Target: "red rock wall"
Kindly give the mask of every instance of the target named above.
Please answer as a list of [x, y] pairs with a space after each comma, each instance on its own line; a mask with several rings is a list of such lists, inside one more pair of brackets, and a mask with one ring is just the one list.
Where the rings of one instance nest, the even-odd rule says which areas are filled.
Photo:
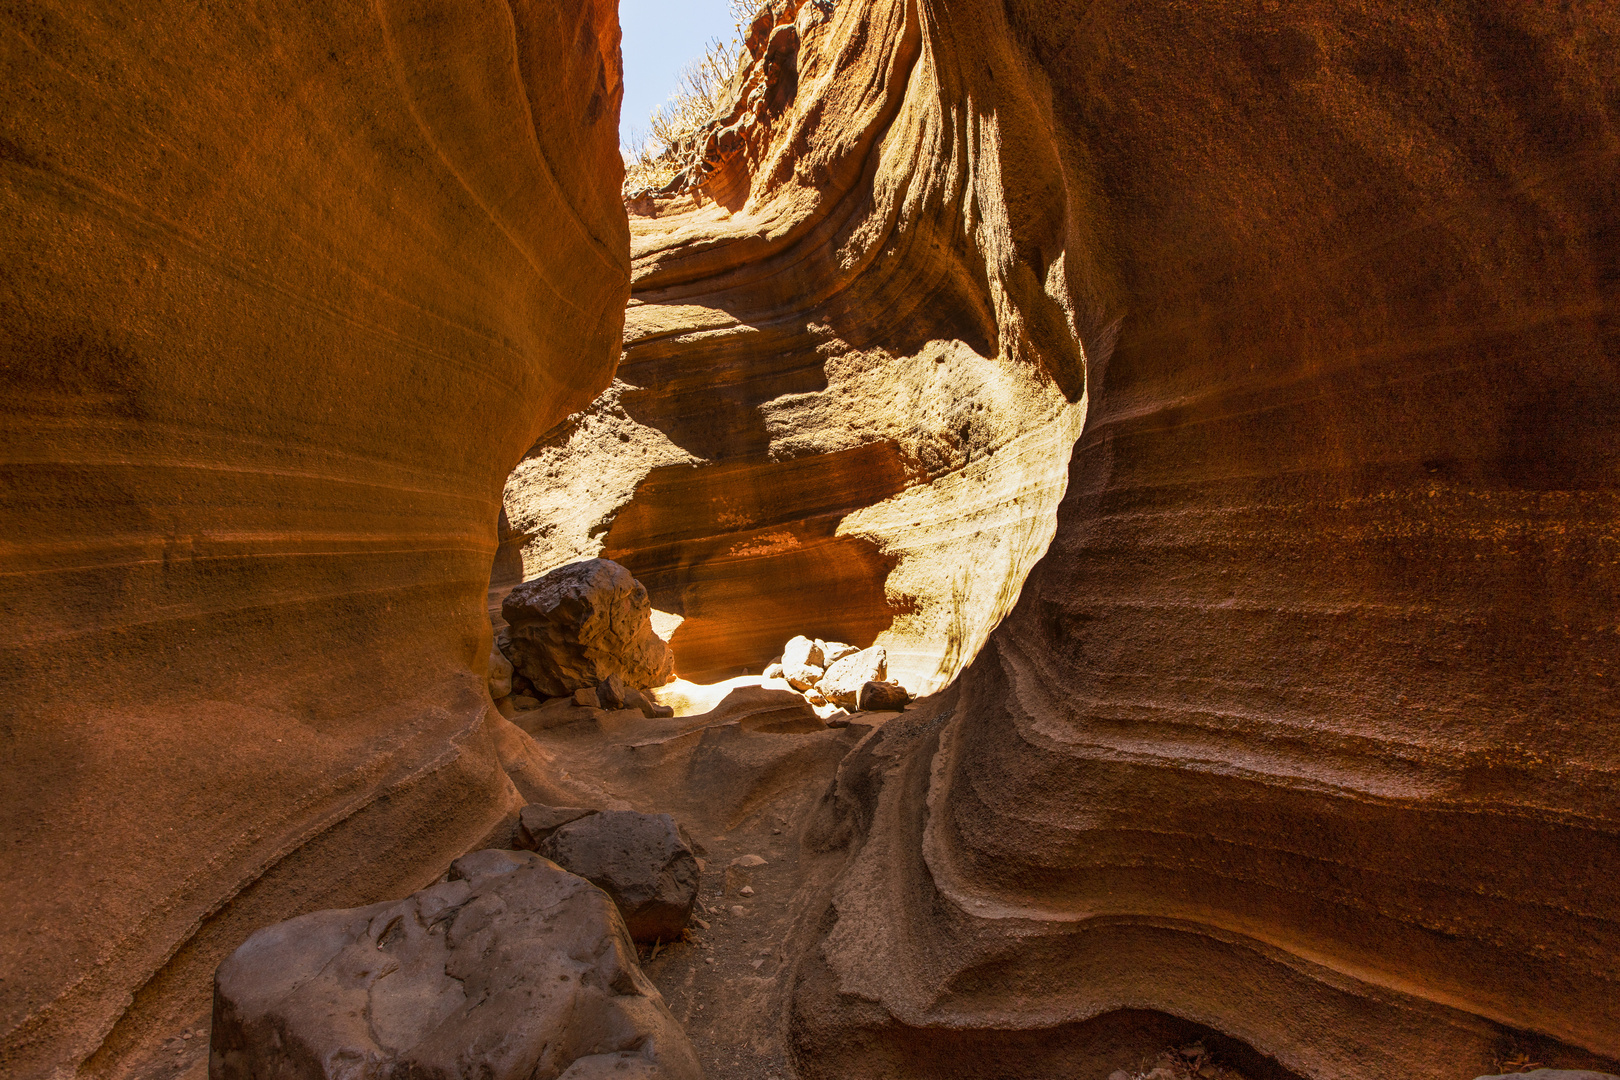
[[1123, 315], [1116, 347], [1091, 353], [1088, 414], [1052, 545], [1011, 614], [932, 721], [893, 722], [846, 774], [823, 822], [827, 844], [855, 851], [825, 917], [831, 928], [802, 962], [793, 1014], [804, 1076], [959, 1075], [896, 1049], [1031, 1030], [1061, 1040], [1122, 1010], [1156, 1009], [1240, 1038], [1303, 1077], [1478, 1076], [1517, 1051], [1548, 1064], [1608, 1066], [1620, 1058], [1620, 737], [1614, 687], [1620, 664], [1620, 365], [1616, 350], [1620, 287], [1620, 13], [1611, 5], [1069, 4], [930, 0], [923, 49], [972, 87], [1026, 77], [1047, 85], [1072, 216], [1087, 223], [1091, 275], [1069, 277], [1077, 302]]
[[213, 964], [254, 928], [304, 909], [366, 902], [414, 888], [485, 833], [514, 796], [496, 760], [483, 673], [490, 635], [483, 606], [504, 477], [539, 433], [606, 387], [618, 353], [629, 266], [616, 134], [620, 89], [616, 6], [599, 0], [193, 5], [46, 2], [0, 13], [0, 526], [5, 618], [0, 621], [0, 898], [0, 1072], [12, 1077], [143, 1072], [156, 1042], [205, 1017]]

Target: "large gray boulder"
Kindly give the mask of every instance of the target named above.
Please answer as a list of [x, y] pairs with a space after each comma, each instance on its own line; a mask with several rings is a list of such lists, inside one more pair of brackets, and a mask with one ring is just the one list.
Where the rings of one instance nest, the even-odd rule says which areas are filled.
[[479, 1077], [488, 1080], [593, 1080], [610, 1076], [643, 1080], [701, 1080], [701, 1071], [684, 1032], [637, 965], [635, 951], [614, 905], [599, 889], [529, 852], [480, 851], [455, 862], [450, 879], [400, 900], [353, 909], [316, 912], [256, 931], [216, 972], [209, 1080], [366, 1080]]
[[672, 940], [679, 936], [689, 920], [697, 895], [700, 877], [695, 855], [669, 814], [648, 815], [630, 811], [604, 811], [558, 826], [539, 846], [538, 853], [602, 889], [615, 901], [632, 937], [637, 941]]
[[570, 564], [514, 588], [502, 603], [502, 617], [509, 623], [504, 644], [507, 657], [540, 693], [553, 697], [566, 696], [581, 688], [594, 687], [615, 676], [636, 690], [665, 684], [673, 672], [673, 658], [666, 643], [653, 632], [648, 591], [623, 566], [609, 560], [595, 559]]

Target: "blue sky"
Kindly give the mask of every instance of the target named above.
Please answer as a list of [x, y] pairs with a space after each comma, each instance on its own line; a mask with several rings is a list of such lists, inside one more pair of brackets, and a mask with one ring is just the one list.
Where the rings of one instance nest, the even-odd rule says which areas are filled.
[[676, 85], [680, 71], [702, 54], [708, 41], [716, 37], [728, 43], [734, 35], [727, 0], [620, 0], [625, 92], [621, 115], [621, 143], [628, 143], [632, 133], [645, 133], [651, 108], [666, 101]]

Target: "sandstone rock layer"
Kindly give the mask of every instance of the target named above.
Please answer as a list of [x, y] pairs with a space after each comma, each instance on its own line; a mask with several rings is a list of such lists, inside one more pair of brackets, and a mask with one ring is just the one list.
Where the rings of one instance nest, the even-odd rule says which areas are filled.
[[1620, 585], [1620, 341], [1619, 14], [1611, 5], [1083, 5], [935, 0], [838, 10], [831, 32], [855, 47], [869, 27], [917, 19], [917, 58], [886, 85], [1008, 133], [1007, 88], [1031, 86], [1042, 118], [1010, 138], [1023, 180], [1055, 200], [1008, 202], [1012, 234], [1060, 219], [1074, 227], [1062, 267], [1077, 309], [1121, 317], [1111, 349], [1087, 348], [1088, 411], [1052, 544], [1011, 614], [932, 717], [894, 720], [844, 770], [822, 826], [828, 850], [853, 853], [799, 973], [793, 1014], [803, 1076], [942, 1076], [895, 1048], [1043, 1030], [1055, 1039], [1129, 1010], [1157, 1010], [1239, 1038], [1294, 1075], [1337, 1079], [1488, 1074], [1516, 1048], [1545, 1064], [1613, 1070], [1620, 1053], [1620, 726], [1615, 725]]
[[516, 799], [497, 759], [485, 683], [490, 632], [482, 611], [504, 478], [539, 434], [607, 387], [619, 346], [628, 275], [625, 216], [615, 194], [620, 80], [615, 6], [586, 0], [207, 5], [46, 1], [0, 12], [0, 569], [7, 583], [0, 632], [0, 828], [7, 838], [0, 860], [0, 1073], [16, 1078], [137, 1072], [152, 1041], [206, 1015], [209, 972], [255, 928], [312, 907], [362, 904], [419, 887], [483, 835]]

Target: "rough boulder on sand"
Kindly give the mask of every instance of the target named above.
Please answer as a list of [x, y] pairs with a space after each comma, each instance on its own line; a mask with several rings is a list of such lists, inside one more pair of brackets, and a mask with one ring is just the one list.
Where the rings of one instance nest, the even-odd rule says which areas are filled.
[[611, 900], [590, 883], [527, 852], [485, 850], [454, 862], [450, 879], [399, 900], [354, 909], [319, 911], [261, 929], [232, 954], [216, 971], [210, 1080], [306, 1080], [345, 1076], [481, 1077], [491, 1079], [634, 1077], [638, 1080], [700, 1080], [701, 1071], [687, 1037], [637, 963], [635, 949]]
[[666, 643], [655, 634], [651, 625], [651, 605], [645, 587], [617, 562], [593, 558], [565, 566], [514, 588], [502, 603], [502, 616], [509, 625], [506, 655], [539, 692], [553, 697], [566, 696], [581, 688], [595, 687], [615, 675], [629, 688], [661, 687], [673, 672], [673, 657]]
[[616, 902], [632, 937], [639, 941], [672, 940], [680, 936], [691, 914], [697, 895], [700, 875], [695, 855], [669, 814], [650, 815], [629, 811], [602, 811], [559, 826], [538, 847], [539, 854], [598, 886]]

